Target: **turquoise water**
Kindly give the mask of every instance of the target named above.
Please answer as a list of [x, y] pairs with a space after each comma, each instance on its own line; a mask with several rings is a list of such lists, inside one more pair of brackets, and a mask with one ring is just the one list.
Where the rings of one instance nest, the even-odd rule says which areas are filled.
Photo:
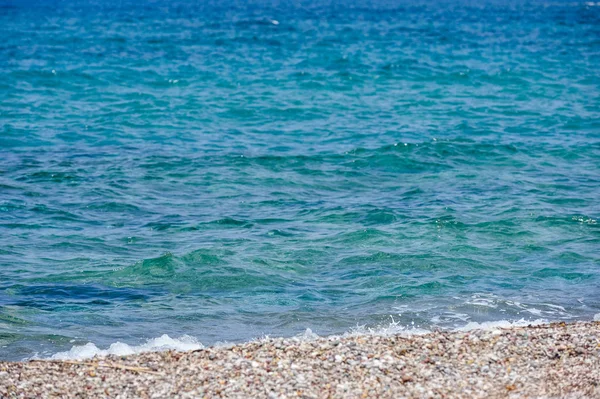
[[600, 3], [366, 3], [328, 4], [323, 2], [189, 5], [172, 2], [0, 2], [0, 358], [13, 360], [50, 355], [90, 342], [102, 349], [119, 340], [134, 346], [161, 335], [195, 337], [199, 342], [242, 341], [266, 335], [291, 336], [310, 328], [318, 335], [344, 333], [359, 325], [377, 329], [392, 324], [423, 329], [460, 327], [472, 322], [593, 319], [600, 306]]

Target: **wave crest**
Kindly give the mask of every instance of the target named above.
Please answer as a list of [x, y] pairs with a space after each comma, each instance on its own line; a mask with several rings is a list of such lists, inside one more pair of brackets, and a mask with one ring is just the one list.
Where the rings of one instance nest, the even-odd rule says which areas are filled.
[[172, 338], [165, 334], [157, 338], [150, 339], [144, 344], [131, 346], [127, 344], [119, 342], [111, 344], [109, 348], [104, 350], [98, 348], [94, 343], [89, 343], [79, 346], [73, 346], [69, 351], [59, 352], [51, 356], [50, 359], [55, 360], [86, 359], [92, 358], [97, 356], [102, 357], [110, 355], [124, 356], [148, 352], [153, 352], [170, 350], [185, 351], [201, 349], [205, 347], [195, 338], [187, 335], [177, 338]]

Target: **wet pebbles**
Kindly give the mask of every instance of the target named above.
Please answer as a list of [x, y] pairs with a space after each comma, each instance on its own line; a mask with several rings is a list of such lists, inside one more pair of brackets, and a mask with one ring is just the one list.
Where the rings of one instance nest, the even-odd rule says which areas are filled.
[[569, 324], [563, 323], [486, 331], [440, 332], [417, 336], [364, 336], [320, 338], [315, 340], [271, 339], [225, 347], [218, 347], [189, 352], [162, 352], [123, 357], [114, 356], [81, 361], [35, 361], [0, 364], [0, 398], [76, 397], [161, 398], [387, 398], [501, 398], [505, 397], [526, 398], [600, 398], [600, 322]]

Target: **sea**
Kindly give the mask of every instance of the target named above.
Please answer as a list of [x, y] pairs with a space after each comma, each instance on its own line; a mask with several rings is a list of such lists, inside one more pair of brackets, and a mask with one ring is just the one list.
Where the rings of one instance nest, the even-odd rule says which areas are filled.
[[600, 2], [480, 0], [404, 1], [312, 0], [284, 1], [0, 0], [0, 359], [71, 358], [167, 349], [189, 349], [275, 337], [295, 337], [432, 331], [545, 322], [600, 319]]

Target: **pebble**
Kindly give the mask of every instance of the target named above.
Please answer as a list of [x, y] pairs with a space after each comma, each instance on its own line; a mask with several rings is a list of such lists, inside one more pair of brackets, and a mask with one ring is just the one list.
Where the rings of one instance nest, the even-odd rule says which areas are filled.
[[144, 397], [195, 398], [359, 398], [436, 398], [577, 397], [600, 398], [600, 322], [578, 322], [461, 333], [438, 332], [414, 336], [362, 336], [322, 338], [311, 341], [281, 338], [189, 352], [160, 352], [121, 357], [112, 356], [76, 362], [50, 361], [0, 362], [0, 398], [93, 397], [135, 398]]

